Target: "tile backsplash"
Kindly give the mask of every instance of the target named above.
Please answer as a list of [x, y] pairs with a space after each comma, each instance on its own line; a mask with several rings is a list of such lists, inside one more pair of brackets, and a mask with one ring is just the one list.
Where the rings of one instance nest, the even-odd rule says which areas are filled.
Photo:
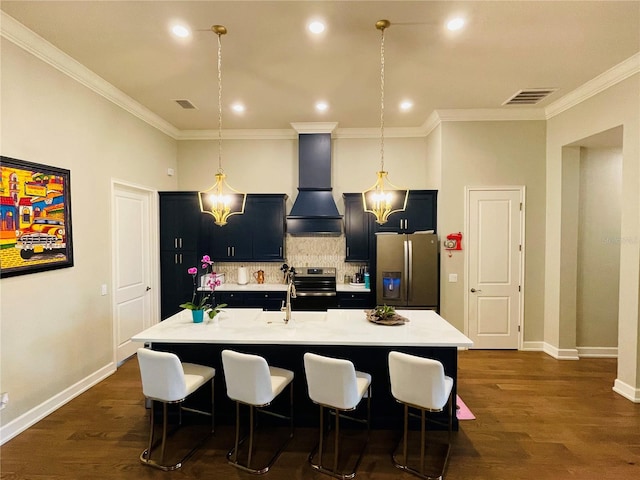
[[[336, 267], [337, 282], [342, 283], [345, 275], [352, 275], [367, 264], [345, 262], [345, 237], [341, 235], [336, 237], [320, 236], [306, 236], [302, 237], [286, 235], [286, 258], [285, 263], [296, 268], [305, 267]], [[225, 282], [236, 283], [238, 267], [247, 267], [250, 273], [250, 283], [257, 283], [252, 273], [262, 269], [265, 273], [265, 283], [282, 283], [284, 280], [281, 268], [283, 262], [243, 263], [226, 262], [222, 263], [217, 262], [214, 266], [216, 272], [225, 274]]]

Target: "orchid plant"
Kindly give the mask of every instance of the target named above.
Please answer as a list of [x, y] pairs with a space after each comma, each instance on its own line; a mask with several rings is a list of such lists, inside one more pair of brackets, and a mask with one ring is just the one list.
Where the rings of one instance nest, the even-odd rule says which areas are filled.
[[220, 280], [216, 278], [216, 274], [213, 270], [213, 266], [214, 262], [210, 259], [209, 255], [204, 255], [201, 260], [202, 268], [205, 274], [206, 282], [205, 286], [208, 287], [207, 294], [202, 296], [198, 302], [196, 302], [197, 292], [197, 287], [198, 267], [192, 267], [188, 268], [187, 273], [192, 276], [193, 284], [193, 290], [191, 302], [185, 302], [179, 306], [189, 310], [207, 310], [210, 318], [213, 319], [220, 311], [220, 309], [226, 307], [228, 304], [211, 305], [210, 300], [216, 287], [221, 284]]

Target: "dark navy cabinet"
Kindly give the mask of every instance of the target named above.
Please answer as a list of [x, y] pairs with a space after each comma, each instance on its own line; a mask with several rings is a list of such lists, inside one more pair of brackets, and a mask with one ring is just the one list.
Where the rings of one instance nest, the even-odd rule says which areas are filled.
[[283, 291], [227, 291], [221, 292], [219, 291], [215, 293], [215, 300], [217, 304], [226, 304], [230, 307], [237, 308], [261, 308], [265, 310], [280, 310], [282, 304], [286, 297], [286, 293]]
[[370, 292], [364, 292], [360, 293], [350, 292], [337, 292], [338, 308], [349, 309], [366, 309], [374, 307], [374, 295]]
[[410, 190], [406, 208], [404, 211], [391, 214], [388, 219], [387, 223], [380, 225], [374, 222], [375, 232], [413, 233], [417, 231], [432, 230], [435, 232], [437, 227], [437, 190]]
[[283, 261], [285, 253], [285, 210], [286, 194], [248, 194], [246, 201], [244, 214], [229, 217], [227, 225], [221, 226], [215, 225], [212, 217], [207, 215], [202, 230], [203, 244], [213, 260], [217, 262], [260, 262]]
[[199, 236], [202, 217], [196, 192], [160, 192], [159, 197], [160, 223], [160, 265], [161, 287], [161, 319], [167, 318], [180, 310], [180, 304], [190, 300], [193, 292], [192, 278], [187, 272], [188, 268], [198, 266], [199, 256]]
[[345, 193], [343, 196], [345, 208], [344, 227], [346, 247], [346, 252], [345, 261], [350, 262], [368, 262], [370, 259], [370, 250], [373, 215], [364, 211], [361, 193]]

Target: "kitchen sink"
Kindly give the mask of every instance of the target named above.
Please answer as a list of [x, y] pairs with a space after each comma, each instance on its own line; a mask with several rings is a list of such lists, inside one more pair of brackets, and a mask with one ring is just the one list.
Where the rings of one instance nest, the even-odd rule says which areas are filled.
[[[326, 322], [327, 312], [323, 311], [294, 311], [291, 312], [291, 318], [290, 323]], [[280, 324], [285, 325], [284, 319], [285, 317], [285, 312], [279, 311], [264, 311], [260, 314], [259, 321], [263, 321], [269, 324], [277, 325]]]

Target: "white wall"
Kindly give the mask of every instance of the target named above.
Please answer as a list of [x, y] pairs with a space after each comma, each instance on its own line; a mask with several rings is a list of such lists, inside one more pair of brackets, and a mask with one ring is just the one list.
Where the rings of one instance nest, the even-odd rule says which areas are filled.
[[581, 148], [578, 226], [578, 244], [576, 346], [583, 351], [594, 346], [596, 351], [605, 347], [617, 347], [620, 257], [620, 230], [622, 154], [621, 148]]
[[564, 219], [562, 214], [563, 188], [563, 150], [569, 145], [574, 145], [580, 140], [619, 126], [623, 127], [621, 207], [621, 238], [629, 240], [621, 243], [619, 280], [618, 361], [618, 377], [614, 388], [627, 397], [640, 402], [640, 337], [638, 300], [640, 291], [640, 186], [640, 74], [636, 74], [552, 118], [547, 121], [547, 198], [545, 281], [545, 325], [544, 334], [548, 352], [557, 356], [575, 355], [575, 316], [563, 315], [563, 298], [571, 295], [571, 291], [576, 289], [576, 282], [564, 278], [562, 274], [563, 265], [571, 260], [562, 255], [564, 239], [561, 232]]
[[62, 402], [73, 392], [86, 387], [99, 376], [115, 370], [111, 313], [111, 295], [100, 296], [100, 284], [111, 284], [111, 226], [110, 197], [111, 181], [115, 178], [152, 189], [169, 190], [177, 188], [175, 179], [166, 175], [166, 167], [176, 168], [176, 142], [10, 42], [2, 38], [1, 49], [1, 154], [7, 156], [71, 170], [71, 188], [74, 267], [1, 279], [1, 320], [0, 389], [9, 393], [10, 402], [2, 412], [3, 439], [11, 431], [7, 427], [36, 418], [57, 402]]
[[[298, 194], [298, 141], [292, 129], [292, 138], [278, 139], [247, 139], [243, 140], [223, 139], [223, 154], [222, 165], [230, 185], [235, 188], [250, 193], [284, 193], [288, 195], [288, 211]], [[342, 193], [362, 191], [374, 184], [380, 165], [380, 139], [369, 139], [336, 137], [332, 141], [332, 179], [333, 195], [341, 214], [344, 209]], [[429, 174], [435, 169], [434, 160], [425, 155], [425, 138], [385, 138], [385, 168], [389, 173], [390, 180], [397, 185], [411, 188], [436, 189], [439, 179]], [[178, 189], [183, 190], [202, 190], [214, 183], [214, 176], [218, 169], [218, 140], [185, 140], [178, 142]]]
[[[462, 232], [465, 236], [465, 186], [526, 186], [526, 230], [524, 342], [537, 342], [543, 339], [543, 315], [544, 265], [545, 171], [545, 121], [443, 122], [442, 127], [442, 175], [439, 199], [439, 231], [441, 236], [451, 232]], [[441, 259], [441, 311], [444, 317], [459, 329], [464, 329], [464, 256], [462, 251], [449, 257], [444, 254]], [[451, 272], [458, 275], [458, 283], [450, 283], [446, 280]]]

